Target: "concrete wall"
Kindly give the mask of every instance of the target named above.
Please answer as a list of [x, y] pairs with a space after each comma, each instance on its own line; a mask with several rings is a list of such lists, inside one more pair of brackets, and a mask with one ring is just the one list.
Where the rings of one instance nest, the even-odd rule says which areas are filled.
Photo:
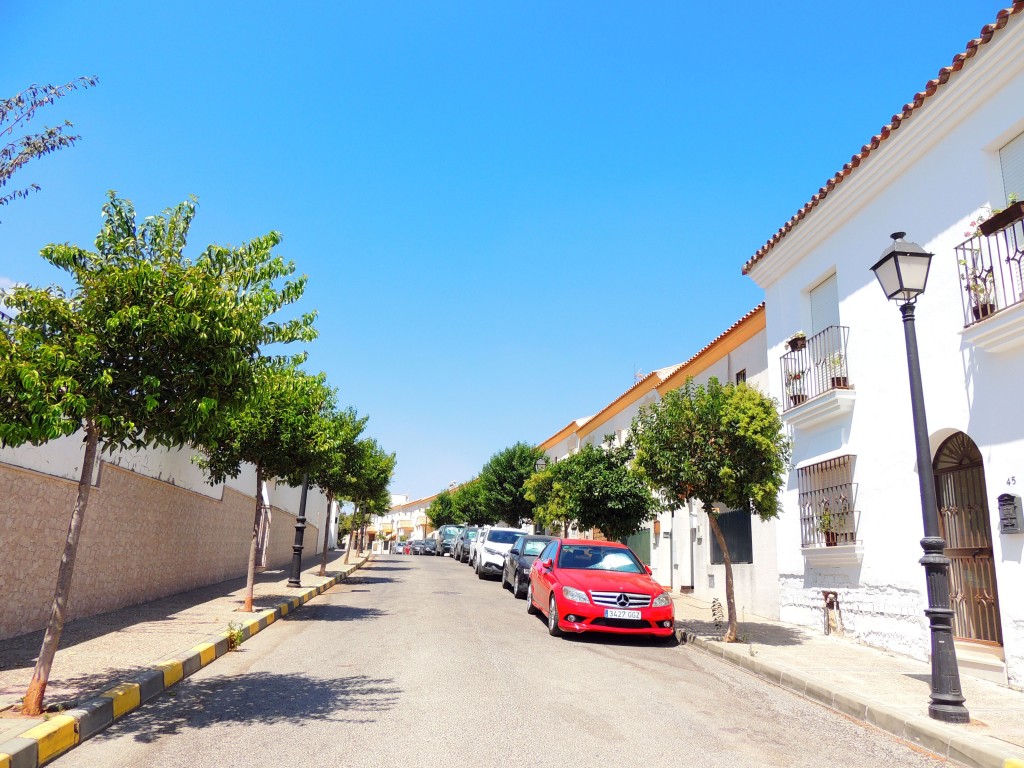
[[[255, 510], [255, 473], [247, 492], [224, 486], [191, 489], [178, 484], [175, 466], [188, 472], [192, 464], [176, 464], [181, 452], [154, 451], [133, 458], [123, 454], [111, 461], [98, 461], [75, 564], [69, 619], [85, 617], [244, 575]], [[48, 619], [58, 568], [77, 491], [77, 476], [81, 468], [81, 441], [69, 439], [38, 448], [6, 449], [0, 458], [0, 586], [0, 639], [44, 628]], [[281, 567], [291, 560], [296, 509], [278, 507], [288, 494], [271, 492], [272, 524], [268, 547], [268, 567]], [[311, 492], [307, 502], [308, 523], [305, 535], [305, 554], [321, 551], [321, 523], [327, 501]], [[147, 468], [164, 480], [126, 469], [118, 463]], [[314, 517], [314, 506], [324, 509]]]

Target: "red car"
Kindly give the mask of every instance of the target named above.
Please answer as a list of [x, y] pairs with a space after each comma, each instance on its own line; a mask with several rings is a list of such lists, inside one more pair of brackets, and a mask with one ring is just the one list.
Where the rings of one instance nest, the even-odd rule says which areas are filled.
[[674, 639], [674, 608], [671, 596], [651, 576], [650, 568], [642, 564], [627, 546], [614, 542], [564, 539], [549, 542], [531, 567], [527, 599], [527, 611], [532, 614], [540, 612], [546, 614], [549, 633], [554, 636], [567, 632], [581, 633], [593, 631], [620, 634], [641, 634]]

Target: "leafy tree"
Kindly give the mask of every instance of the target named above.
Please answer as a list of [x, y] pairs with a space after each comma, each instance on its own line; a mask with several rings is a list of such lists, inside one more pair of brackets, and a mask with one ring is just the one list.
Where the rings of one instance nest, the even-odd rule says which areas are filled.
[[538, 460], [545, 457], [543, 451], [526, 443], [520, 442], [493, 455], [481, 470], [479, 481], [482, 487], [481, 493], [485, 510], [494, 520], [501, 520], [512, 526], [518, 526], [524, 521], [531, 520], [533, 515], [533, 503], [525, 497], [525, 482], [535, 473], [535, 465]]
[[264, 524], [265, 510], [262, 501], [263, 481], [274, 477], [281, 478], [292, 485], [301, 484], [305, 473], [313, 473], [323, 466], [333, 445], [332, 423], [328, 415], [334, 404], [334, 393], [326, 386], [324, 375], [310, 376], [293, 365], [266, 364], [258, 366], [256, 380], [242, 407], [230, 414], [217, 426], [221, 436], [203, 446], [206, 454], [201, 462], [211, 481], [217, 483], [238, 475], [244, 462], [256, 467], [256, 508], [247, 566], [247, 579], [243, 611], [253, 611], [253, 593], [259, 534]]
[[456, 521], [462, 523], [474, 526], [492, 525], [498, 520], [488, 510], [484, 504], [482, 484], [476, 478], [459, 486], [451, 492], [452, 500], [455, 510]]
[[452, 492], [445, 490], [440, 492], [426, 509], [426, 513], [431, 525], [434, 529], [438, 529], [444, 525], [455, 524], [461, 522], [461, 518], [458, 516]]
[[132, 204], [110, 193], [95, 253], [67, 244], [46, 246], [41, 257], [70, 274], [75, 286], [68, 294], [61, 288], [16, 287], [7, 292], [4, 301], [18, 312], [0, 331], [0, 445], [36, 444], [81, 430], [85, 449], [78, 491], [58, 572], [52, 609], [38, 659], [24, 702], [25, 714], [39, 714], [66, 615], [79, 539], [87, 508], [97, 450], [150, 445], [182, 446], [236, 407], [251, 384], [261, 345], [313, 337], [312, 315], [284, 324], [267, 323], [268, 316], [302, 296], [305, 278], [277, 287], [278, 281], [293, 274], [295, 267], [270, 253], [281, 238], [274, 232], [236, 248], [209, 247], [193, 262], [182, 255], [196, 207], [189, 201], [137, 225]]
[[[359, 417], [354, 409], [350, 408], [330, 414], [327, 425], [330, 435], [330, 446], [322, 463], [311, 473], [310, 480], [324, 491], [327, 497], [327, 520], [329, 521], [331, 508], [336, 498], [346, 498], [354, 488], [357, 479], [355, 475], [358, 456], [356, 442], [366, 425], [367, 417]], [[320, 576], [326, 575], [327, 553], [329, 534], [329, 525], [325, 524], [321, 561]]]
[[[12, 139], [16, 128], [20, 130], [31, 121], [39, 109], [80, 88], [84, 89], [98, 84], [98, 77], [79, 77], [63, 85], [32, 85], [14, 96], [0, 102], [0, 138], [5, 142], [0, 151], [0, 189], [4, 188], [11, 177], [31, 160], [73, 145], [82, 137], [65, 133], [65, 129], [73, 127], [71, 122], [65, 121], [61, 126], [45, 127], [40, 133], [27, 133]], [[39, 190], [39, 186], [31, 183], [28, 187], [5, 193], [0, 193], [0, 205], [5, 205], [18, 198], [25, 198], [29, 192]]]
[[744, 385], [721, 384], [712, 377], [704, 388], [688, 380], [682, 389], [668, 392], [663, 399], [642, 408], [633, 422], [632, 439], [636, 448], [635, 466], [651, 485], [663, 492], [670, 507], [678, 509], [689, 499], [700, 499], [709, 519], [709, 525], [723, 554], [729, 627], [723, 640], [732, 642], [736, 640], [737, 626], [731, 558], [713, 504], [720, 501], [732, 509], [754, 512], [764, 521], [777, 517], [779, 510], [779, 494], [791, 451], [789, 440], [785, 437], [775, 403], [755, 389]]
[[629, 469], [632, 452], [627, 446], [617, 447], [607, 442], [602, 448], [585, 443], [580, 450], [558, 465], [563, 463], [565, 506], [569, 517], [575, 519], [582, 529], [598, 528], [610, 540], [620, 541], [635, 533], [654, 517], [658, 506], [643, 479]]
[[541, 529], [554, 531], [563, 536], [567, 536], [572, 526], [579, 524], [569, 508], [568, 482], [572, 467], [568, 460], [549, 464], [544, 471], [533, 474], [524, 484], [524, 494], [526, 499], [534, 503], [533, 522]]
[[355, 481], [351, 489], [349, 498], [354, 504], [353, 521], [353, 529], [344, 562], [348, 562], [356, 530], [360, 530], [360, 543], [363, 539], [365, 525], [371, 514], [383, 514], [390, 506], [390, 497], [388, 490], [396, 463], [395, 454], [385, 452], [374, 439], [368, 438], [357, 442]]

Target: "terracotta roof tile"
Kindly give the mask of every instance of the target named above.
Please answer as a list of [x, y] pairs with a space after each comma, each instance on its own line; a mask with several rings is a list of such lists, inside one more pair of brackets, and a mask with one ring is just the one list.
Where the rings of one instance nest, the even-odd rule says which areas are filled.
[[1016, 0], [1011, 7], [1000, 10], [996, 17], [996, 21], [983, 27], [978, 38], [970, 40], [966, 45], [964, 51], [954, 56], [951, 65], [940, 69], [936, 77], [928, 81], [923, 90], [915, 94], [912, 100], [903, 106], [900, 112], [892, 116], [890, 123], [886, 125], [856, 154], [788, 221], [743, 265], [742, 273], [747, 274], [760, 261], [816, 206], [864, 160], [873, 151], [896, 130], [937, 91], [939, 87], [947, 82], [952, 74], [961, 70], [966, 60], [973, 57], [981, 46], [988, 43], [997, 31], [1005, 27], [1010, 17], [1024, 11], [1024, 0]]

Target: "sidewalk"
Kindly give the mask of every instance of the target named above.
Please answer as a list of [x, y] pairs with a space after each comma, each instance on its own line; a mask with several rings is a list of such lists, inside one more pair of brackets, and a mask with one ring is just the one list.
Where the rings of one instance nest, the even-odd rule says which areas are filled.
[[[302, 588], [289, 588], [287, 569], [269, 570], [256, 575], [253, 613], [242, 612], [246, 578], [235, 579], [66, 624], [51, 672], [44, 702], [52, 714], [35, 720], [13, 715], [10, 709], [20, 703], [32, 674], [43, 635], [42, 630], [0, 642], [0, 768], [24, 764], [41, 765], [110, 723], [93, 711], [72, 721], [76, 708], [96, 708], [105, 703], [111, 721], [226, 652], [228, 623], [241, 626], [245, 639], [341, 580], [361, 565], [370, 553], [352, 553], [349, 564], [344, 564], [344, 552], [329, 552], [326, 577], [319, 577], [320, 555], [306, 559], [301, 577]], [[30, 762], [25, 754], [13, 759], [14, 751], [26, 747], [23, 731], [34, 731], [27, 739], [38, 741], [38, 759]], [[62, 725], [67, 733], [48, 736], [55, 742], [53, 754], [36, 732]], [[61, 747], [60, 741], [73, 737], [73, 742]]]
[[684, 642], [723, 658], [761, 677], [951, 759], [980, 768], [1024, 768], [1024, 692], [966, 676], [960, 678], [972, 722], [966, 725], [943, 724], [928, 717], [931, 665], [807, 628], [753, 617], [739, 624], [740, 643], [726, 644], [718, 641], [724, 629], [716, 629], [709, 604], [687, 595], [675, 595], [676, 622], [682, 626]]

